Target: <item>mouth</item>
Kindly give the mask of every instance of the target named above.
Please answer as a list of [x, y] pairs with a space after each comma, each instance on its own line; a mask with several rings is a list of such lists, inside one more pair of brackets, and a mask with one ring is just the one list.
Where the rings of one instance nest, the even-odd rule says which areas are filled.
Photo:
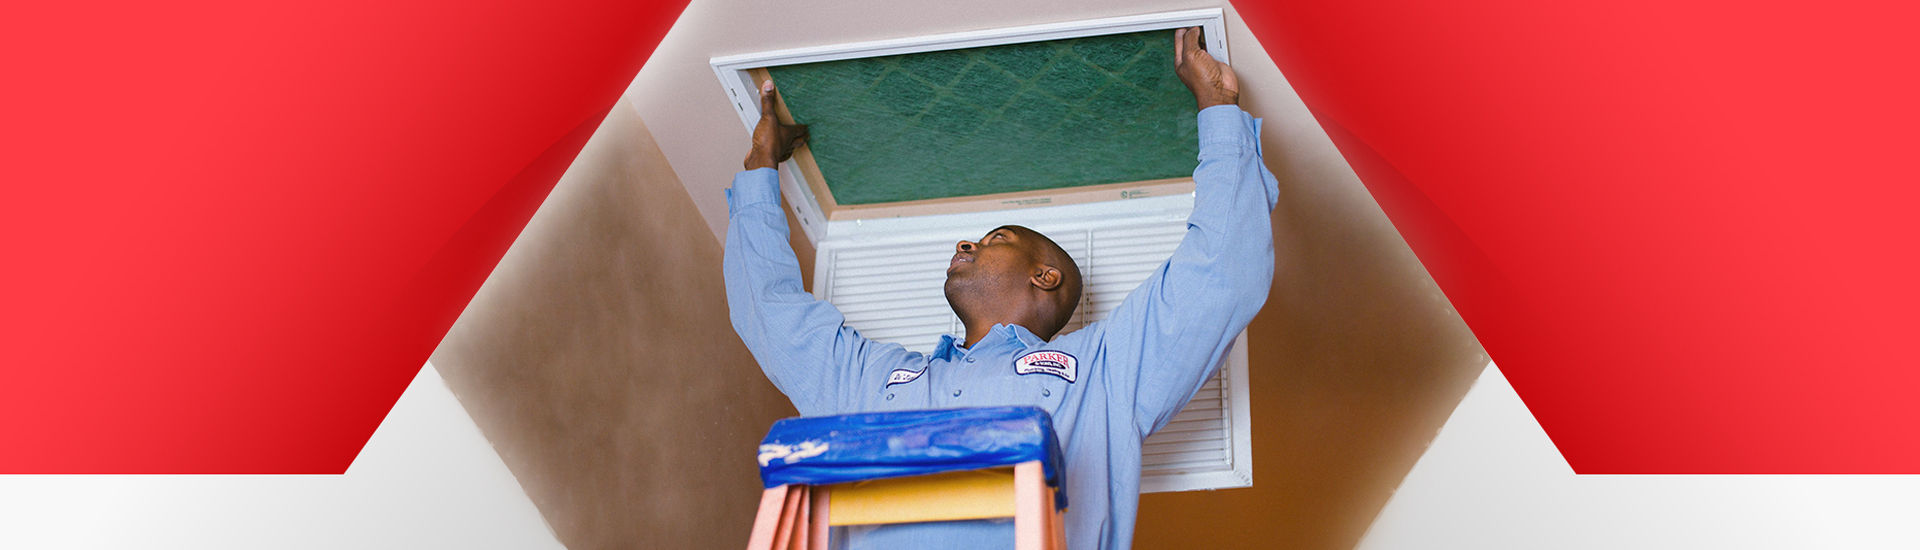
[[973, 258], [963, 253], [956, 253], [950, 261], [948, 271], [950, 272], [959, 266], [964, 263], [969, 263], [973, 262]]

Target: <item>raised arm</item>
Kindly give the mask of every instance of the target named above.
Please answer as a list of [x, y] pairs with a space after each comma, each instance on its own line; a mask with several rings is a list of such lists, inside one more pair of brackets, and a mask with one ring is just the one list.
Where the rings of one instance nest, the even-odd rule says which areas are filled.
[[777, 167], [806, 136], [805, 126], [779, 124], [774, 114], [771, 82], [762, 89], [762, 118], [754, 132], [752, 149], [728, 192], [729, 216], [723, 266], [731, 323], [768, 377], [805, 416], [843, 412], [853, 404], [849, 392], [864, 385], [867, 368], [883, 356], [906, 353], [898, 345], [873, 343], [844, 325], [844, 316], [829, 303], [817, 300], [803, 287], [799, 262], [789, 244], [789, 228], [780, 206]]
[[1086, 331], [1099, 340], [1111, 386], [1122, 398], [1132, 397], [1136, 424], [1142, 438], [1167, 423], [1213, 373], [1236, 338], [1265, 303], [1274, 270], [1271, 212], [1277, 201], [1277, 181], [1261, 162], [1258, 138], [1258, 121], [1237, 107], [1238, 85], [1232, 70], [1201, 49], [1198, 29], [1176, 31], [1176, 72], [1194, 93], [1199, 107], [1199, 164], [1193, 175], [1196, 185], [1195, 206], [1188, 219], [1188, 232], [1168, 261], [1128, 296], [1112, 314]]

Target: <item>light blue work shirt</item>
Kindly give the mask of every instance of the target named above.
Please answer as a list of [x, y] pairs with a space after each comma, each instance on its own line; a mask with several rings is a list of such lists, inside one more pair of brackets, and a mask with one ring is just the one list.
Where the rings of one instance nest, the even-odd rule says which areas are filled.
[[[847, 326], [837, 308], [806, 293], [780, 204], [776, 171], [767, 167], [738, 173], [729, 192], [729, 224], [724, 257], [724, 273], [732, 324], [767, 376], [804, 415], [1032, 404], [1050, 412], [1066, 457], [1068, 548], [1079, 550], [1129, 548], [1137, 509], [1143, 439], [1170, 421], [1219, 366], [1233, 341], [1265, 303], [1275, 266], [1270, 215], [1277, 200], [1277, 182], [1260, 160], [1259, 121], [1232, 104], [1207, 108], [1198, 114], [1199, 146], [1195, 201], [1185, 237], [1168, 260], [1105, 319], [1047, 342], [1018, 325], [997, 325], [969, 349], [947, 335], [930, 355], [906, 350], [899, 344], [871, 341]], [[892, 525], [855, 530], [847, 537], [852, 548], [955, 548], [1012, 547], [1012, 533], [1007, 522], [975, 521]]]

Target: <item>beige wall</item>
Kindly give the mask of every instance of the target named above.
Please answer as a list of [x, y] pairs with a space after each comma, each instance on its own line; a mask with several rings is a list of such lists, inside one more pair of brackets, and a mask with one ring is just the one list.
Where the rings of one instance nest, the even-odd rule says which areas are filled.
[[437, 349], [431, 359], [560, 538], [570, 548], [715, 548], [744, 546], [760, 489], [752, 451], [772, 420], [795, 413], [766, 380], [729, 326], [721, 276], [721, 249], [634, 110], [624, 101], [613, 109]]
[[[433, 358], [563, 540], [574, 547], [729, 547], [743, 540], [755, 501], [752, 463], [743, 456], [773, 418], [791, 413], [726, 326], [717, 235], [725, 226], [723, 190], [746, 148], [746, 136], [706, 64], [709, 56], [972, 29], [1218, 6], [1214, 3], [1152, 0], [1032, 2], [824, 2], [801, 5], [738, 0], [695, 0], [628, 91], [635, 104], [617, 106]], [[1138, 548], [1339, 548], [1352, 547], [1486, 362], [1485, 355], [1259, 44], [1229, 9], [1229, 36], [1247, 110], [1266, 119], [1263, 147], [1283, 191], [1274, 226], [1279, 266], [1270, 302], [1251, 328], [1255, 486], [1249, 489], [1144, 496], [1136, 541]], [[810, 266], [811, 249], [799, 238], [803, 264]], [[658, 133], [657, 148], [634, 112]]]

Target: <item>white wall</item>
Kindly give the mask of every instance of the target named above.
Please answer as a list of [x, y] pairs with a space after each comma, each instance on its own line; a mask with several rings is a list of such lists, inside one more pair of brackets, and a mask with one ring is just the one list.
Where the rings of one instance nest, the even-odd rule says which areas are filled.
[[0, 548], [194, 548], [357, 548], [481, 548], [526, 549], [562, 548], [529, 499], [430, 364], [423, 368], [345, 474], [304, 476], [0, 476]]
[[1920, 549], [1920, 476], [1827, 476], [1575, 475], [1498, 369], [1489, 365], [1373, 524], [1360, 549], [1466, 549], [1764, 548]]

